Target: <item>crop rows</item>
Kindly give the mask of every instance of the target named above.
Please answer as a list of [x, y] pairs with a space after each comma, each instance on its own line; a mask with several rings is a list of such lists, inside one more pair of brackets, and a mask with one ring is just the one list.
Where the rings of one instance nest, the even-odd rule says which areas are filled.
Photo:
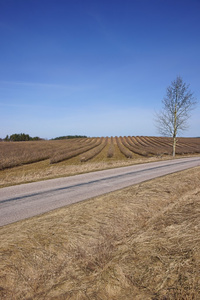
[[83, 162], [85, 162], [93, 158], [97, 155], [104, 149], [107, 144], [108, 138], [101, 138], [98, 145], [95, 147], [91, 149], [87, 152], [81, 157], [80, 156], [80, 161]]
[[18, 142], [0, 142], [0, 170], [4, 169], [32, 163], [37, 162], [48, 159], [52, 159], [56, 156], [60, 155], [64, 153], [70, 149], [77, 149], [78, 147], [82, 147], [82, 144], [86, 144], [90, 142], [91, 139], [74, 139], [72, 140], [56, 141], [52, 141]]
[[[71, 158], [78, 157], [80, 162], [84, 163], [96, 157], [101, 151], [107, 159], [115, 159], [115, 153], [120, 151], [121, 157], [132, 159], [138, 155], [143, 157], [154, 156], [171, 155], [172, 153], [173, 138], [161, 137], [135, 136], [124, 136], [126, 137], [96, 138], [80, 138], [68, 140], [52, 141], [42, 141], [20, 142], [0, 142], [0, 170], [41, 161], [44, 160], [49, 160], [49, 164], [54, 164], [71, 159]], [[191, 154], [200, 153], [200, 138], [177, 138], [176, 154]], [[103, 151], [103, 149], [108, 149], [105, 151]]]
[[116, 142], [118, 147], [120, 151], [124, 156], [128, 158], [132, 158], [133, 152], [132, 153], [126, 145], [125, 146], [124, 139], [122, 137], [118, 138], [117, 136], [116, 138]]
[[58, 152], [53, 155], [50, 160], [50, 162], [51, 164], [56, 163], [72, 158], [90, 150], [97, 147], [101, 145], [102, 140], [100, 139], [92, 139], [90, 140], [85, 142], [81, 144], [79, 143], [75, 144], [71, 147], [69, 147], [61, 152]]
[[51, 147], [51, 143], [35, 142], [1, 142], [0, 145], [0, 170], [7, 168], [15, 167], [23, 164], [27, 164], [47, 159], [50, 157], [52, 149]]
[[109, 146], [107, 154], [107, 158], [112, 158], [114, 155], [114, 139], [115, 138], [111, 137]]

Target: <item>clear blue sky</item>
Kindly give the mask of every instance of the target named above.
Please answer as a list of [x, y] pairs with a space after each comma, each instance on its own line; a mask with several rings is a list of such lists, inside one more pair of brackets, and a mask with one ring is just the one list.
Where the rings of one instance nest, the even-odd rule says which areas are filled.
[[[72, 134], [81, 134], [91, 136], [148, 135], [159, 135], [154, 124], [154, 112], [161, 109], [161, 102], [166, 93], [166, 89], [178, 75], [188, 84], [198, 100], [200, 99], [200, 0], [194, 0], [14, 0], [0, 0], [0, 137], [3, 138], [7, 135], [24, 132], [31, 135], [46, 138]], [[200, 136], [200, 104], [190, 118], [190, 129], [183, 134], [187, 136]]]

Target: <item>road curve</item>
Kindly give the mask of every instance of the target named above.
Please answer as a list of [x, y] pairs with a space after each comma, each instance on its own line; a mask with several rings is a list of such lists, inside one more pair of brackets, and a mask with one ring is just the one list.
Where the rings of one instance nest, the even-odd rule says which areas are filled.
[[200, 157], [194, 157], [192, 158], [186, 158], [171, 160], [148, 163], [100, 171], [67, 177], [54, 179], [8, 187], [0, 189], [0, 226], [6, 225], [14, 222], [50, 211], [57, 208], [81, 201], [129, 186], [135, 184], [168, 174], [199, 166], [200, 166]]

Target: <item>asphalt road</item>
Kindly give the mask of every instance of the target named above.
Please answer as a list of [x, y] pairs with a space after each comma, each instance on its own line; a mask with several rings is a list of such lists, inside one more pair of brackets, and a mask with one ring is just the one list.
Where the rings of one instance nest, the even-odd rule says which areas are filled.
[[171, 160], [149, 163], [94, 172], [73, 176], [19, 185], [0, 189], [0, 226], [6, 225], [14, 222], [50, 211], [57, 208], [81, 201], [129, 186], [135, 184], [168, 174], [195, 167], [200, 165], [200, 157], [195, 157], [191, 158], [187, 158]]

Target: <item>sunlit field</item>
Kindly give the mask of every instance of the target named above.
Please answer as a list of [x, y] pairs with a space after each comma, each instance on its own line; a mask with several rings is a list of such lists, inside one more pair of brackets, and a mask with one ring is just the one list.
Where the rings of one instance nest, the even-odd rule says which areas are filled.
[[[66, 176], [104, 169], [163, 159], [171, 159], [172, 151], [172, 139], [161, 137], [149, 137], [145, 136], [135, 137], [130, 136], [128, 137], [119, 137], [81, 138], [64, 140], [17, 142], [0, 142], [0, 186], [4, 186], [8, 185], [40, 180], [62, 176]], [[198, 155], [200, 152], [200, 138], [179, 138], [177, 142], [177, 147], [176, 152], [178, 157], [190, 155]]]

